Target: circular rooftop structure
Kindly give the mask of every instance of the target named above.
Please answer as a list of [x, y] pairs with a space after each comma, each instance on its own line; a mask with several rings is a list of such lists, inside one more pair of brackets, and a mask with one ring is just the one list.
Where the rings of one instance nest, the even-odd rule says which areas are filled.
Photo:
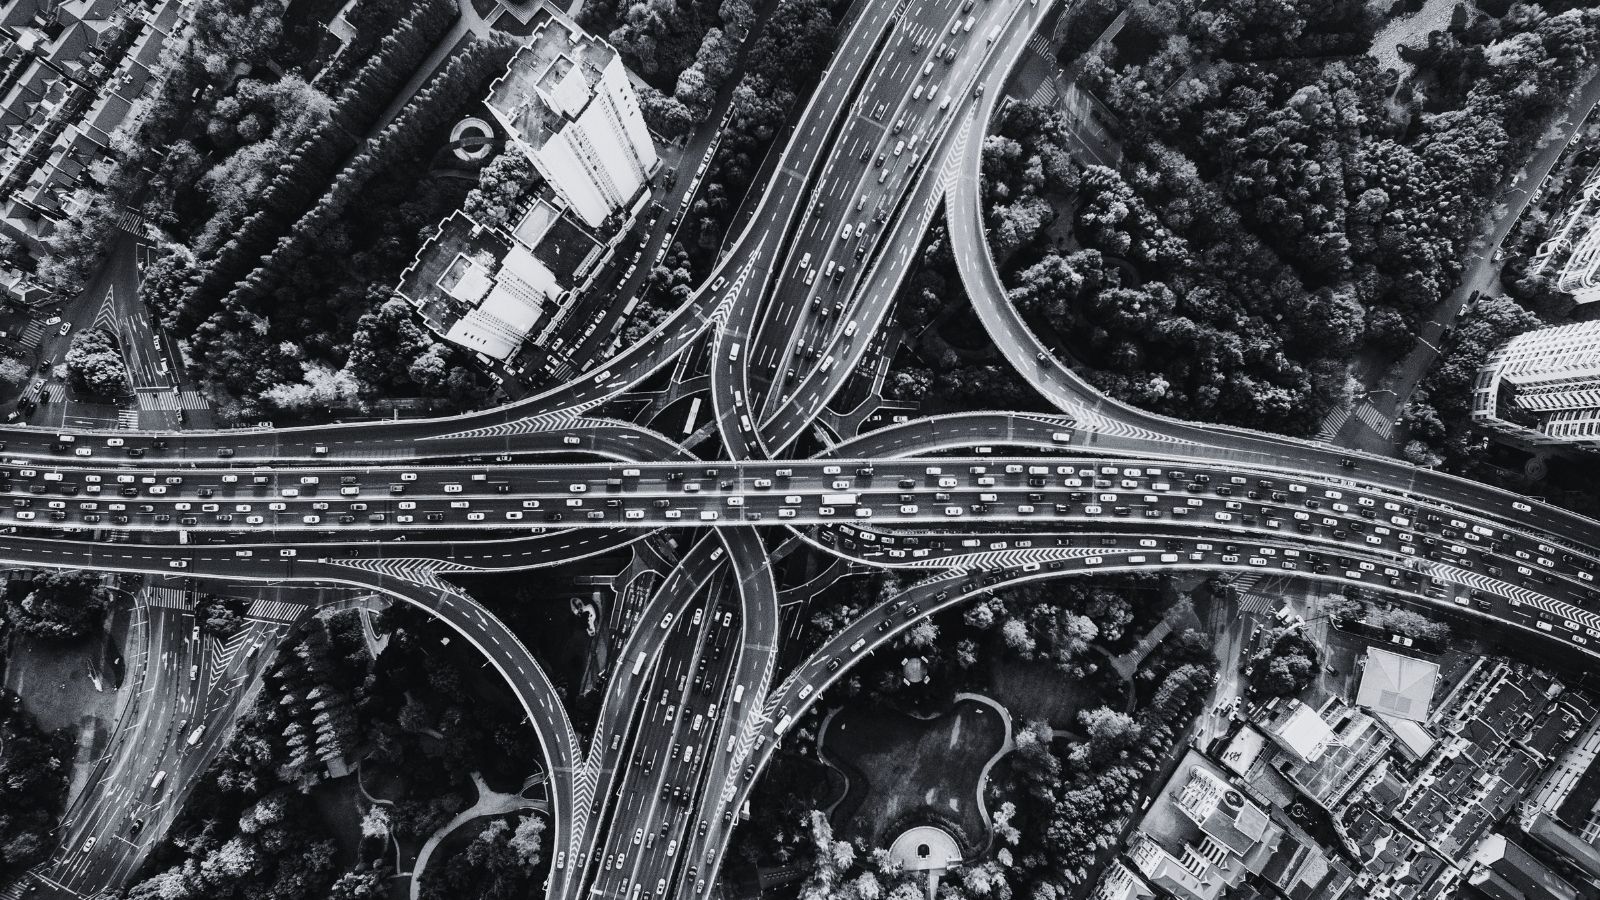
[[923, 825], [910, 828], [900, 834], [893, 842], [890, 848], [891, 855], [902, 863], [907, 871], [941, 871], [961, 862], [962, 857], [959, 845], [951, 834], [938, 826]]

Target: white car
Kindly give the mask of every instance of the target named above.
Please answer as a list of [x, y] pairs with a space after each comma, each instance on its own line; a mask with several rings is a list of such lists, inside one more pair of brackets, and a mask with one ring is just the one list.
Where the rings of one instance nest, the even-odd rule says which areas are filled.
[[92, 456], [92, 448], [85, 446], [78, 446], [74, 452], [77, 457], [88, 457]]

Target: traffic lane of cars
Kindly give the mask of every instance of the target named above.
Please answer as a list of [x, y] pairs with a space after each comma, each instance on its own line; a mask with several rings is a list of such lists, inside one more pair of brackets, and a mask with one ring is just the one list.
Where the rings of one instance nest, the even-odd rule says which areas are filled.
[[[988, 466], [968, 466], [966, 476], [943, 474], [944, 467], [924, 467], [923, 476], [898, 478], [894, 492], [859, 486], [873, 469], [859, 466], [852, 475], [838, 465], [824, 466], [823, 483], [777, 486], [772, 479], [752, 479], [754, 490], [744, 493], [725, 480], [702, 493], [698, 479], [669, 487], [682, 472], [667, 472], [667, 483], [609, 478], [591, 498], [587, 482], [562, 483], [548, 478], [532, 487], [545, 492], [545, 499], [516, 499], [524, 494], [509, 480], [491, 481], [484, 472], [466, 473], [462, 481], [440, 482], [436, 493], [405, 494], [413, 488], [432, 489], [414, 472], [402, 472], [382, 500], [360, 500], [359, 475], [341, 475], [336, 494], [322, 500], [321, 475], [304, 474], [236, 476], [237, 482], [183, 487], [183, 475], [118, 475], [117, 498], [88, 499], [48, 497], [49, 483], [34, 480], [37, 470], [19, 470], [31, 494], [20, 495], [18, 479], [0, 482], [11, 495], [12, 515], [22, 522], [65, 521], [77, 516], [122, 527], [236, 529], [239, 524], [282, 528], [362, 524], [382, 528], [472, 525], [495, 527], [532, 518], [545, 522], [641, 521], [712, 520], [723, 513], [740, 520], [764, 513], [782, 519], [868, 518], [899, 521], [944, 518], [1101, 516], [1147, 518], [1209, 516], [1217, 522], [1314, 533], [1319, 529], [1376, 546], [1399, 542], [1406, 554], [1451, 554], [1468, 561], [1473, 553], [1499, 552], [1501, 543], [1519, 540], [1515, 533], [1356, 490], [1313, 489], [1301, 484], [1232, 476], [1213, 486], [1210, 473], [1113, 466], [1081, 467], [1009, 464], [987, 476]], [[1507, 547], [1506, 560], [1524, 576], [1557, 568], [1557, 556], [1583, 581], [1593, 582], [1592, 559], [1537, 540], [1527, 547]], [[194, 491], [199, 501], [170, 499], [173, 488]], [[1185, 477], [1180, 494], [1174, 482], [1156, 479]], [[818, 502], [814, 517], [807, 504]]]
[[[816, 190], [809, 194], [798, 237], [775, 278], [772, 293], [778, 306], [761, 318], [748, 360], [755, 361], [758, 346], [761, 361], [776, 360], [771, 383], [781, 390], [795, 353], [816, 362], [823, 356], [817, 348], [829, 326], [851, 328], [828, 319], [830, 313], [840, 312], [861, 279], [861, 264], [897, 199], [909, 185], [907, 175], [931, 144], [934, 116], [950, 105], [936, 103], [937, 89], [955, 59], [953, 46], [948, 56], [930, 49], [926, 58], [921, 53], [922, 31], [900, 30], [884, 49], [884, 57], [896, 64], [882, 69], [865, 85], [839, 142], [853, 151], [830, 164]], [[940, 35], [951, 22], [959, 24], [964, 14], [955, 3], [908, 11], [906, 20], [937, 23]], [[747, 386], [757, 407], [765, 409], [761, 380]]]
[[[911, 91], [901, 91], [880, 144], [863, 154], [861, 179], [842, 198], [829, 197], [822, 201], [831, 213], [825, 233], [814, 234], [807, 246], [818, 254], [813, 267], [807, 268], [808, 252], [799, 267], [778, 277], [804, 283], [782, 294], [810, 303], [794, 330], [783, 317], [778, 320], [779, 366], [749, 383], [754, 391], [768, 378], [775, 389], [765, 396], [759, 420], [765, 437], [775, 445], [784, 445], [798, 427], [815, 415], [816, 407], [842, 386], [846, 373], [859, 362], [859, 350], [848, 352], [857, 332], [874, 332], [893, 290], [870, 290], [862, 265], [870, 246], [866, 234], [870, 230], [873, 245], [894, 233], [879, 230], [915, 180], [910, 177], [950, 129], [937, 126], [933, 119], [951, 120], [966, 107], [951, 108], [951, 98], [964, 98], [993, 45], [994, 33], [978, 55], [957, 52], [989, 29], [991, 17], [1017, 12], [1015, 4], [985, 1], [980, 9], [958, 8], [950, 23], [957, 27], [939, 29], [929, 42], [940, 42], [910, 68]], [[839, 273], [838, 263], [851, 271], [836, 297], [829, 295], [830, 279]], [[888, 280], [896, 283], [912, 256], [891, 257], [898, 266]], [[975, 31], [964, 27], [980, 17], [984, 25]], [[800, 361], [809, 360], [813, 366], [796, 375]], [[929, 110], [927, 129], [921, 129], [923, 108]], [[878, 214], [863, 215], [870, 203]], [[801, 397], [811, 406], [797, 409]], [[779, 400], [775, 409], [769, 402], [774, 394]], [[787, 384], [797, 378], [799, 382], [791, 391]], [[886, 188], [883, 183], [892, 173], [894, 179]], [[836, 359], [840, 370], [829, 375]]]

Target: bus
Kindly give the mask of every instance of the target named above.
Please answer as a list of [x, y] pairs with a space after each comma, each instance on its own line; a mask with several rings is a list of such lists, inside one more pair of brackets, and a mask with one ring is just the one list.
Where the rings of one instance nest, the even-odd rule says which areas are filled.
[[646, 657], [645, 653], [641, 651], [637, 655], [632, 674], [636, 676], [640, 674], [645, 663]]

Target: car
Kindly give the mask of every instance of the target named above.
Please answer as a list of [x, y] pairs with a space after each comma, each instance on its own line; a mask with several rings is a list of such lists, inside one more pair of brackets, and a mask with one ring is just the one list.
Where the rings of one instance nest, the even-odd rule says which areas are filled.
[[80, 446], [74, 449], [75, 455], [79, 457], [91, 457], [93, 452], [91, 447], [84, 446]]
[[170, 560], [168, 564], [170, 568], [177, 569], [186, 569], [188, 566], [188, 560]]
[[97, 836], [90, 836], [82, 845], [79, 852], [88, 853], [95, 845], [97, 840]]
[[62, 322], [58, 332], [59, 335], [64, 336], [68, 334], [71, 330], [72, 326], [72, 322]]

